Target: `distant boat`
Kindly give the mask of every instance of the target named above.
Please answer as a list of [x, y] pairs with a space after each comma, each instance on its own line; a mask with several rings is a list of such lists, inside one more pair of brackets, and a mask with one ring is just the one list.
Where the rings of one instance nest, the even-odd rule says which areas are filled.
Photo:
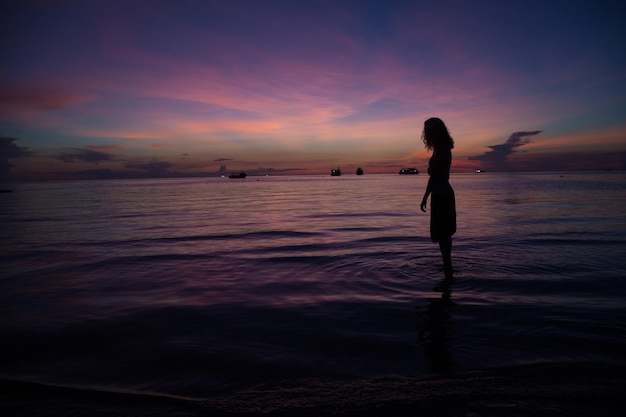
[[414, 167], [412, 168], [403, 168], [399, 171], [399, 175], [418, 175], [419, 173], [419, 171]]
[[475, 173], [484, 173], [485, 171], [481, 169], [475, 169]]
[[341, 176], [341, 174], [342, 174], [340, 169], [338, 168], [336, 169], [332, 169], [331, 172], [331, 176]]
[[356, 171], [356, 175], [363, 175], [363, 173], [364, 173], [362, 168], [360, 166]]
[[247, 174], [245, 172], [241, 172], [238, 174], [233, 174], [229, 175], [229, 178], [246, 178]]

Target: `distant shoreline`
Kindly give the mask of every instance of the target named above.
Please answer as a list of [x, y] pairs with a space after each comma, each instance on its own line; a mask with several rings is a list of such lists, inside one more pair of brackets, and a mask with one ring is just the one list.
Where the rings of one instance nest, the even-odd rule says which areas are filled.
[[[10, 189], [9, 184], [26, 183], [62, 182], [81, 181], [108, 181], [131, 180], [172, 180], [195, 179], [223, 179], [219, 174], [212, 174], [210, 175], [170, 176], [122, 177], [98, 178], [36, 179], [16, 179], [3, 182], [2, 190]], [[478, 173], [473, 171], [461, 172], [451, 172], [451, 176], [462, 175], [500, 176], [503, 175], [546, 175], [553, 174], [557, 175], [590, 174], [625, 174], [626, 170], [616, 169], [612, 170], [591, 170], [569, 171], [485, 171]], [[271, 175], [251, 173], [246, 176], [253, 178], [299, 177], [326, 177], [329, 173], [309, 174], [277, 174]], [[345, 174], [341, 177], [358, 178], [365, 178], [373, 176], [398, 176], [398, 172], [390, 172], [388, 173], [374, 173], [362, 175], [350, 174]], [[412, 175], [408, 177], [428, 177], [426, 173], [418, 175]]]

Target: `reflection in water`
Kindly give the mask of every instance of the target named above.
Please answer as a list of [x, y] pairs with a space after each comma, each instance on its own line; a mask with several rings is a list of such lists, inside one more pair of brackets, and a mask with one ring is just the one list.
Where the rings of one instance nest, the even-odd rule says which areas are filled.
[[449, 343], [450, 339], [449, 330], [449, 321], [451, 317], [449, 310], [456, 305], [452, 302], [451, 293], [452, 295], [451, 285], [453, 282], [453, 277], [447, 277], [433, 289], [441, 293], [441, 297], [428, 298], [428, 305], [424, 311], [417, 310], [417, 315], [423, 323], [418, 334], [418, 342], [425, 347], [426, 354], [429, 361], [429, 366], [428, 371], [432, 373], [447, 373], [452, 371], [452, 361], [449, 351]]

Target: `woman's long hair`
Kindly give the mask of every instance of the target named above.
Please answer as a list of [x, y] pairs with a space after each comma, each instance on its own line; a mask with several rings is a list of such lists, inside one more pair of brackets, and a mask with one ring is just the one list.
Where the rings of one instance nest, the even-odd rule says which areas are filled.
[[450, 135], [447, 128], [442, 120], [438, 118], [430, 118], [424, 122], [424, 126], [422, 134], [422, 140], [428, 150], [436, 150], [437, 148], [450, 149], [454, 148], [454, 143], [453, 139]]

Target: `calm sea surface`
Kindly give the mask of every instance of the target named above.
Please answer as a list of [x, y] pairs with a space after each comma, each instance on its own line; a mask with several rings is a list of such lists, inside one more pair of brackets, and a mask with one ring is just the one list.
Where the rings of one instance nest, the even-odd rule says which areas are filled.
[[436, 379], [529, 366], [583, 366], [587, 369], [623, 368], [626, 360], [626, 173], [461, 174], [450, 177], [457, 197], [458, 229], [453, 241], [454, 282], [444, 286], [440, 254], [429, 238], [429, 217], [418, 209], [428, 176], [368, 175], [129, 180], [14, 184], [12, 193], [0, 194], [0, 336], [0, 375], [4, 380], [89, 389], [211, 399], [262, 391], [287, 395], [276, 387], [298, 387], [310, 395], [360, 381]]

